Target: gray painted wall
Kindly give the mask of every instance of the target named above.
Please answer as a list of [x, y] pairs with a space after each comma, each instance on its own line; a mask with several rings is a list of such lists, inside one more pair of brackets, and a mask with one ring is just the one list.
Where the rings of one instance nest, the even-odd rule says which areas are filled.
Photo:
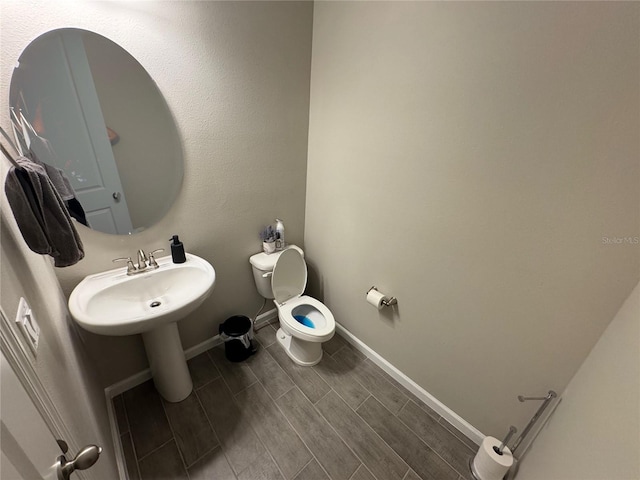
[[562, 401], [522, 462], [517, 480], [572, 480], [631, 479], [640, 478], [640, 408], [640, 286], [638, 284], [618, 312], [565, 390]]
[[[562, 391], [640, 277], [639, 245], [604, 245], [601, 238], [640, 236], [639, 66], [638, 43], [640, 5], [626, 3], [500, 2], [316, 2], [314, 21], [305, 241], [307, 258], [316, 271], [313, 289], [332, 310], [337, 321], [483, 433], [502, 438], [511, 423], [522, 429], [537, 406], [516, 402], [517, 394], [543, 394], [551, 388]], [[371, 285], [398, 298], [398, 311], [377, 311], [365, 302], [365, 293]]]

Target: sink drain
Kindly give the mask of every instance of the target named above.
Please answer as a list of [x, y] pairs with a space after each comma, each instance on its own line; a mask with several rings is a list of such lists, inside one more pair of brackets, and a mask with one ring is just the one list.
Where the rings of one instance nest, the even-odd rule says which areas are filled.
[[159, 301], [154, 301], [150, 303], [150, 307], [155, 308], [153, 307], [157, 307], [161, 305], [161, 302]]

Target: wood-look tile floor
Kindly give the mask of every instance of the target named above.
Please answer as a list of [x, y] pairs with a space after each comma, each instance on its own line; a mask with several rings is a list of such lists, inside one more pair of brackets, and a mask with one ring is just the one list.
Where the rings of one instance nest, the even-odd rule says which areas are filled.
[[163, 402], [150, 380], [113, 399], [130, 480], [172, 480], [176, 479], [251, 480], [472, 480], [467, 463], [477, 447], [337, 334], [325, 344], [323, 360], [316, 367], [301, 367], [294, 364], [276, 342], [276, 326], [265, 326], [256, 333], [260, 347], [258, 353], [242, 364], [226, 361], [222, 345], [191, 359], [188, 363], [195, 388], [188, 398], [178, 403]]

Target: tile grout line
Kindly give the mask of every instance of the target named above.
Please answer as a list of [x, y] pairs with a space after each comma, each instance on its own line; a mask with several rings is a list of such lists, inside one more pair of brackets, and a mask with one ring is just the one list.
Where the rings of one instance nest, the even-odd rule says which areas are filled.
[[[330, 357], [334, 357], [333, 356], [344, 348], [345, 348], [347, 344], [346, 339], [343, 344], [335, 351], [333, 353], [329, 354]], [[325, 351], [326, 353], [326, 350]]]
[[[253, 386], [258, 382], [271, 398], [268, 392], [264, 386], [248, 364], [246, 365], [251, 371], [255, 378], [255, 381], [241, 389], [241, 390], [235, 393], [231, 392], [231, 390], [226, 380], [222, 374], [221, 376], [231, 394], [232, 400], [240, 412], [242, 412], [242, 409], [236, 398], [240, 393], [245, 392], [249, 388]], [[263, 447], [265, 451], [269, 456], [280, 473], [283, 479], [287, 480], [287, 478], [282, 471], [280, 467], [271, 453], [269, 449], [260, 438], [252, 424], [252, 422], [248, 421], [248, 425], [251, 429], [259, 442]], [[234, 472], [237, 476], [241, 474], [247, 467], [241, 471], [236, 473]]]
[[[164, 408], [163, 400], [160, 396], [160, 401], [164, 415], [171, 432], [172, 436], [171, 438], [148, 453], [139, 459], [137, 456], [137, 454], [133, 440], [133, 436], [131, 432], [131, 428], [129, 428], [131, 440], [132, 447], [134, 451], [134, 456], [136, 465], [138, 472], [140, 478], [142, 478], [141, 471], [139, 463], [150, 455], [166, 445], [173, 440], [175, 441], [175, 436], [170, 423], [168, 417]], [[124, 403], [124, 396], [123, 398], [123, 403], [125, 408], [125, 412], [128, 422], [128, 413], [126, 407], [126, 403]], [[179, 449], [176, 441], [176, 447], [180, 453]], [[184, 466], [184, 461], [181, 456], [182, 461]], [[154, 387], [155, 390], [155, 384]]]
[[[458, 434], [462, 435], [467, 440], [471, 441], [469, 438], [457, 429], [445, 419], [442, 416], [437, 422], [441, 425], [461, 442], [471, 453], [475, 453], [474, 449], [469, 446], [465, 441], [458, 436]], [[476, 448], [480, 446], [476, 445]]]
[[[192, 466], [194, 465], [212, 451], [219, 447], [224, 457], [234, 476], [237, 478], [237, 474], [233, 468], [223, 445], [221, 439], [208, 415], [203, 403], [199, 396], [198, 391], [216, 380], [221, 379], [228, 388], [222, 374], [209, 353], [208, 353], [213, 347], [204, 352], [218, 374], [217, 376], [206, 383], [193, 390], [200, 406], [209, 425], [218, 442], [218, 445], [210, 450], [193, 463]], [[186, 474], [190, 477], [188, 469]]]
[[407, 388], [386, 372], [369, 357], [364, 361], [369, 361], [374, 368], [379, 371], [379, 375], [381, 376], [401, 392], [410, 400], [414, 401], [417, 405], [437, 422], [444, 418], [413, 393], [408, 390]]
[[[352, 379], [352, 381], [364, 389], [364, 391], [368, 393], [368, 396], [363, 399], [355, 408], [351, 406], [347, 400], [325, 380], [325, 381], [329, 386], [331, 390], [333, 390], [344, 403], [355, 412], [357, 408], [359, 408], [368, 398], [372, 396], [371, 392], [363, 385], [351, 374], [351, 370], [348, 371]], [[316, 371], [316, 372], [322, 379], [322, 376]]]
[[247, 363], [246, 365], [250, 370], [255, 379], [252, 383], [243, 386], [241, 389], [234, 393], [231, 388], [224, 375], [221, 375], [221, 376], [230, 392], [233, 397], [234, 395], [234, 397], [240, 393], [246, 390], [257, 383], [259, 380], [252, 370], [251, 370], [249, 365]]
[[[117, 410], [115, 407], [115, 398], [120, 397], [124, 413], [124, 418], [126, 422], [127, 426], [127, 431], [123, 433], [119, 431], [118, 440], [120, 444], [120, 449], [123, 454], [123, 459], [125, 463], [125, 471], [127, 465], [126, 458], [122, 442], [122, 436], [126, 434], [129, 436], [130, 441], [133, 452], [134, 465], [135, 469], [138, 473], [138, 478], [141, 478], [138, 463], [137, 455], [129, 422], [128, 418], [128, 414], [125, 403], [123, 394], [111, 398], [112, 407], [116, 417], [116, 426], [119, 430], [117, 415]], [[128, 471], [127, 476], [128, 478]]]
[[[329, 386], [329, 391], [328, 391], [314, 403], [315, 402], [311, 402], [311, 400], [305, 395], [305, 399], [306, 398], [310, 401], [314, 407], [323, 399], [330, 393], [334, 390], [330, 387]], [[337, 394], [338, 393], [334, 392], [335, 393]], [[304, 391], [303, 394], [304, 396]], [[324, 419], [324, 416], [323, 417]]]
[[[402, 480], [407, 480], [408, 475], [409, 477], [410, 472], [414, 471], [410, 468], [405, 475]], [[422, 479], [422, 478], [419, 474], [418, 476]], [[415, 474], [415, 471], [414, 472]], [[417, 473], [416, 474], [417, 476]]]
[[402, 406], [395, 415], [397, 416], [401, 411], [405, 409], [405, 408], [408, 404], [410, 400], [408, 397], [407, 399]]
[[434, 453], [448, 466], [456, 473], [461, 477], [462, 473], [458, 471], [458, 470], [439, 454], [435, 449], [419, 436], [417, 432], [415, 432], [413, 428], [396, 415], [394, 415], [401, 424], [406, 426], [416, 437], [420, 441], [428, 448]]
[[293, 478], [293, 480], [296, 480], [297, 478], [304, 469], [307, 468], [314, 460], [318, 461], [314, 458], [316, 457], [311, 456], [313, 457], [297, 472]]
[[[298, 385], [295, 382], [279, 364], [272, 355], [268, 351], [266, 347], [263, 347], [266, 356], [267, 354], [275, 364], [290, 380], [293, 386], [287, 390], [283, 393], [276, 397], [279, 398], [290, 391], [294, 387]], [[268, 390], [264, 384], [260, 379], [255, 373], [252, 368], [250, 364], [248, 364], [248, 368], [249, 367], [256, 378], [258, 383], [260, 383], [271, 399], [275, 402], [276, 398], [273, 397]]]
[[225, 385], [226, 383], [227, 387], [231, 393], [231, 395], [235, 397], [237, 395], [245, 391], [249, 388], [253, 386], [257, 383], [259, 383], [259, 380], [255, 379], [257, 380], [254, 381], [250, 384], [245, 386], [241, 389], [238, 391], [234, 393], [231, 390], [228, 384], [225, 379]]
[[[271, 357], [275, 360], [278, 365], [290, 379], [295, 387], [299, 388], [303, 395], [313, 404], [311, 405], [315, 405], [315, 403], [311, 401], [311, 400], [302, 390], [298, 384], [292, 376], [284, 369], [271, 353], [267, 351]], [[320, 379], [322, 381], [329, 387], [329, 391], [326, 392], [321, 398], [316, 401], [316, 403], [330, 392], [332, 389], [331, 385], [330, 385], [319, 375], [315, 369], [314, 370], [315, 365], [309, 367]], [[275, 344], [277, 343], [277, 341], [273, 343], [270, 347]], [[288, 393], [288, 390], [287, 392], [284, 393]]]
[[[355, 413], [357, 413], [357, 409], [365, 403], [368, 399], [373, 397], [377, 401], [379, 402], [380, 401], [376, 398], [369, 392], [369, 394], [365, 399], [361, 401], [357, 407], [353, 409]], [[368, 390], [367, 391], [368, 393]]]
[[129, 434], [131, 438], [131, 442], [134, 453], [135, 470], [137, 471], [138, 475], [139, 478], [142, 479], [142, 476], [139, 464], [139, 461], [138, 461], [136, 452], [135, 447], [133, 443], [133, 439], [130, 431]]
[[[362, 400], [358, 406], [354, 408], [352, 406], [352, 410], [356, 411], [369, 397], [373, 396], [376, 400], [380, 401], [371, 390], [366, 387], [353, 373], [360, 364], [367, 360], [366, 356], [363, 358], [359, 358], [358, 363], [353, 367], [349, 367], [347, 364], [348, 373], [356, 384], [360, 385], [365, 391], [369, 393], [369, 396]], [[347, 343], [335, 352], [334, 351], [334, 355], [346, 348], [351, 348], [348, 343]], [[376, 371], [375, 374], [380, 376]], [[334, 358], [335, 361], [338, 362], [338, 360]], [[333, 355], [330, 356], [333, 358]]]
[[[137, 455], [132, 435], [130, 431], [129, 431], [125, 434], [129, 436], [131, 445], [133, 452], [133, 458], [135, 465], [134, 464], [135, 469], [138, 473], [138, 478], [142, 478], [139, 467], [138, 462]], [[121, 449], [122, 447], [122, 434], [119, 438]], [[125, 460], [125, 468], [126, 466], [126, 457]], [[128, 472], [127, 475], [128, 477]]]
[[[285, 392], [281, 394], [277, 397], [276, 398], [272, 397], [266, 389], [265, 387], [265, 390], [275, 404], [277, 400], [281, 398], [295, 388], [298, 388], [296, 384], [294, 383], [291, 388], [290, 388]], [[264, 389], [264, 384], [263, 387]]]
[[257, 337], [257, 331], [265, 329], [269, 327], [273, 330], [274, 330], [274, 335], [277, 334], [277, 330], [273, 327], [273, 324], [276, 323], [277, 319], [274, 319], [273, 323], [267, 323], [263, 325], [262, 324], [258, 330], [254, 330], [254, 337], [253, 337], [260, 345], [265, 350], [276, 342], [276, 340], [275, 340], [271, 343], [268, 345], [264, 345]]
[[[347, 447], [361, 463], [361, 465], [366, 467], [364, 460], [351, 448], [347, 442], [340, 433], [333, 426], [317, 407], [317, 404], [315, 404], [314, 407], [317, 412], [327, 423], [334, 431]], [[391, 449], [393, 453], [397, 455], [404, 464], [410, 469], [408, 465], [397, 453], [394, 449]], [[331, 390], [321, 398], [324, 398], [332, 391], [344, 402], [340, 396], [335, 391]], [[377, 432], [371, 428], [367, 422], [363, 420], [367, 427], [372, 430], [375, 435], [377, 435]], [[373, 472], [370, 472], [376, 480], [381, 480]], [[354, 473], [351, 478], [353, 477], [360, 467], [358, 467]], [[319, 399], [317, 403], [321, 402]], [[358, 415], [359, 419], [361, 417]], [[385, 441], [385, 445], [387, 445]], [[369, 470], [367, 466], [367, 470]], [[353, 412], [356, 413], [358, 412]], [[387, 479], [382, 479], [383, 480]]]
[[[301, 437], [297, 430], [293, 426], [287, 417], [282, 411], [277, 404], [275, 399], [270, 395], [268, 391], [260, 381], [259, 379], [253, 385], [258, 382], [265, 391], [278, 411], [282, 414], [286, 422], [289, 424], [293, 431], [303, 444], [309, 453], [311, 454], [312, 460], [315, 459], [320, 465], [320, 463], [315, 456], [308, 446]], [[280, 467], [273, 456], [265, 444], [265, 449], [269, 454], [272, 458], [275, 464], [285, 480], [287, 480], [287, 478], [282, 471]], [[292, 380], [293, 386], [288, 390], [277, 398], [279, 398], [289, 392], [294, 388], [297, 388], [297, 385]], [[306, 466], [306, 465], [297, 472], [295, 474], [292, 478], [296, 479], [295, 478]], [[258, 439], [262, 443], [260, 438], [254, 430]], [[311, 462], [311, 460], [307, 464]]]
[[[271, 453], [265, 445], [265, 450], [271, 459], [273, 463], [284, 480], [288, 480], [287, 478]], [[262, 442], [258, 436], [258, 441]]]
[[[222, 447], [222, 444], [220, 438], [215, 429], [198, 394], [198, 390], [207, 385], [204, 385], [198, 389], [193, 389], [193, 393], [194, 393], [197, 400], [211, 429], [215, 436], [218, 443], [217, 447], [218, 446]], [[214, 449], [215, 447], [210, 450], [210, 451]]]
[[[399, 453], [390, 445], [386, 441], [356, 410], [355, 412], [358, 416], [385, 445], [394, 452], [397, 457], [401, 459], [401, 460], [408, 468], [407, 472], [404, 473], [403, 480], [406, 476], [412, 469], [411, 467]], [[359, 408], [365, 403], [363, 402], [358, 408]], [[381, 406], [388, 411], [384, 405]], [[394, 415], [389, 412], [390, 416], [394, 416]], [[422, 478], [419, 474], [418, 477]], [[418, 438], [420, 441], [422, 439]]]
[[[413, 401], [419, 409], [433, 419], [437, 423], [441, 425], [462, 444], [463, 447], [473, 454], [474, 450], [466, 444], [467, 443], [458, 436], [455, 432], [457, 432], [469, 441], [468, 437], [458, 430], [443, 417], [438, 415], [434, 411], [423, 408], [425, 406], [423, 402], [408, 395], [405, 392], [409, 393], [405, 387], [394, 382], [384, 376], [379, 371], [374, 372], [393, 386], [402, 394], [407, 398], [407, 400], [401, 409], [393, 415], [398, 416], [401, 411], [407, 406], [410, 401]], [[384, 406], [384, 405], [372, 391], [372, 396], [375, 398]], [[381, 369], [377, 365], [373, 364], [377, 371]], [[371, 359], [367, 358], [365, 361]]]
[[185, 467], [186, 472], [189, 477], [189, 473], [188, 470], [201, 460], [208, 455], [217, 448], [222, 448], [220, 444], [219, 444], [214, 447], [213, 447], [208, 450], [195, 460], [187, 467]]
[[137, 458], [137, 463], [138, 463], [143, 460], [150, 456], [152, 454], [156, 452], [160, 449], [165, 446], [172, 441], [174, 441], [174, 438], [172, 437], [157, 447], [153, 450], [146, 454], [142, 457], [138, 459]]
[[[125, 400], [124, 402], [124, 398], [121, 393], [119, 396], [121, 399], [124, 412], [125, 419], [127, 427], [127, 432], [131, 432], [131, 428], [126, 407]], [[112, 404], [114, 407], [114, 412], [115, 410], [115, 405], [113, 405], [113, 403], [114, 399], [112, 397]]]
[[[351, 368], [347, 371], [352, 378], [355, 383], [359, 385], [363, 388], [365, 392], [369, 393], [369, 395], [363, 400], [359, 403], [357, 407], [353, 408], [352, 408], [355, 412], [369, 397], [374, 396], [372, 392], [358, 380], [354, 374], [352, 373], [355, 368]], [[343, 348], [345, 348], [344, 345]]]
[[[405, 393], [392, 383], [387, 380], [386, 378], [377, 371], [372, 372], [377, 378], [382, 380], [386, 382], [399, 393], [405, 398], [405, 401], [401, 408], [398, 411], [398, 413], [407, 405], [410, 399]], [[369, 391], [371, 396], [372, 396], [377, 400], [384, 406], [387, 407], [384, 403], [374, 392], [367, 388], [359, 382], [365, 390]], [[363, 361], [356, 366], [357, 367], [359, 366], [367, 360], [368, 360], [366, 357]], [[379, 368], [374, 364], [373, 366], [378, 370]], [[393, 415], [397, 415], [397, 413], [393, 413], [387, 408]]]
[[[316, 365], [312, 365], [314, 366], [311, 366], [319, 377], [330, 387], [330, 391], [334, 391], [345, 404], [354, 411], [356, 411], [355, 410], [347, 401], [338, 391], [334, 389], [332, 385], [324, 379], [322, 375], [315, 369]], [[364, 390], [366, 392], [369, 394], [358, 406], [358, 407], [368, 399], [371, 394], [368, 389], [361, 384], [353, 375], [351, 375], [352, 379], [352, 381], [361, 386]], [[348, 372], [351, 373], [351, 371]]]
[[193, 390], [193, 391], [197, 391], [196, 390], [208, 385], [214, 381], [221, 377], [220, 373], [219, 375], [214, 378], [211, 379], [200, 385], [196, 388], [194, 385]]
[[[360, 469], [360, 468], [364, 466], [364, 465], [361, 461], [361, 463], [351, 476], [350, 476], [348, 480], [353, 480], [353, 479], [355, 475]], [[358, 458], [357, 456], [356, 458]]]
[[[212, 430], [218, 441], [218, 446], [213, 448], [208, 452], [196, 461], [192, 466], [200, 460], [209, 453], [219, 447], [224, 457], [234, 476], [237, 478], [237, 474], [234, 469], [231, 463], [219, 436], [216, 431], [203, 406], [204, 414], [212, 429]], [[203, 404], [202, 403], [198, 396], [199, 403]], [[190, 477], [188, 470], [187, 468], [187, 473]], [[197, 390], [196, 395], [197, 397]]]
[[[224, 382], [232, 396], [234, 396], [252, 386], [258, 381], [258, 379], [250, 368], [251, 367], [247, 364], [246, 363], [247, 367], [251, 370], [252, 375], [254, 375], [255, 379], [256, 380], [251, 383], [252, 384], [246, 385], [241, 389], [238, 392], [234, 393], [230, 387], [228, 382], [224, 375], [217, 366], [215, 359], [214, 359], [210, 356], [209, 356], [212, 362], [216, 367], [220, 373], [220, 376]], [[206, 352], [208, 352], [213, 349], [210, 349]], [[216, 348], [218, 347], [213, 347]], [[240, 363], [242, 362], [237, 362]]]
[[[274, 342], [267, 347], [264, 347], [264, 349], [269, 356], [273, 359], [278, 366], [285, 374], [291, 381], [294, 386], [298, 387], [298, 385], [293, 377], [284, 369], [273, 355], [267, 349], [276, 344], [277, 344], [277, 338]], [[290, 389], [284, 394], [288, 393], [291, 389]]]
[[[184, 470], [188, 477], [187, 465], [183, 454], [177, 442], [175, 433], [172, 425], [168, 415], [165, 408], [165, 400], [161, 397], [161, 403], [163, 411], [171, 432], [172, 436], [172, 440], [174, 440], [177, 449], [183, 465]], [[193, 388], [192, 391], [193, 394]]]
[[[209, 361], [209, 362], [214, 368], [217, 373], [216, 377], [210, 379], [203, 384], [198, 386], [198, 389], [204, 387], [218, 378], [221, 377], [221, 374], [215, 363], [211, 357], [208, 352], [217, 347], [211, 347], [195, 357], [193, 357], [187, 361], [187, 364], [192, 360], [204, 354]], [[189, 373], [193, 382], [193, 375], [189, 367]], [[196, 388], [194, 384], [193, 389], [195, 392]]]
[[[247, 423], [249, 428], [251, 429], [257, 440], [264, 449], [271, 459], [281, 475], [284, 480], [288, 480], [286, 476], [282, 471], [279, 465], [271, 453], [269, 449], [264, 443], [256, 431], [252, 424], [252, 422], [247, 419]], [[231, 394], [231, 400], [239, 411], [242, 413], [242, 409], [241, 406], [238, 402], [236, 396], [242, 392], [243, 392], [257, 383], [260, 383], [258, 378], [256, 376], [256, 381], [251, 384], [235, 394], [233, 394], [227, 384], [227, 388], [228, 388]], [[237, 477], [245, 470], [250, 467], [248, 466], [243, 470], [236, 473], [234, 469], [234, 473]], [[223, 374], [223, 379], [226, 385], [226, 381]]]
[[[327, 475], [330, 480], [332, 478], [325, 469], [320, 461], [313, 452], [307, 443], [302, 437], [295, 427], [291, 422], [285, 413], [280, 407], [274, 400], [274, 403], [276, 407], [281, 413], [287, 422], [291, 427], [301, 441], [305, 446], [313, 458], [293, 477], [295, 478], [313, 460], [317, 461], [316, 462]], [[289, 393], [293, 388], [297, 388], [304, 397], [304, 394], [294, 382], [294, 386], [285, 393]], [[332, 426], [327, 422], [330, 428]], [[280, 398], [286, 394], [284, 394], [279, 397]], [[349, 447], [345, 442], [345, 446]], [[314, 408], [313, 403], [311, 408]]]
[[[225, 386], [230, 394], [231, 400], [236, 408], [242, 413], [242, 410], [236, 400], [235, 395], [231, 390], [225, 377], [223, 373], [218, 369], [220, 372], [220, 377]], [[280, 472], [280, 470], [277, 464], [264, 444], [258, 436], [250, 422], [247, 421], [249, 427], [256, 437], [261, 446], [262, 446], [272, 459], [276, 465], [276, 466]], [[237, 477], [245, 470], [250, 466], [248, 466], [244, 469], [240, 471], [236, 471], [234, 465], [229, 461], [224, 448], [221, 443], [222, 450], [235, 476]], [[243, 388], [241, 391], [247, 390], [246, 389], [257, 382], [253, 382], [252, 384], [247, 387]], [[215, 365], [216, 363], [214, 359], [210, 355], [210, 358]], [[283, 475], [283, 478], [287, 479]]]
[[[208, 450], [195, 460], [186, 468], [188, 477], [190, 476], [188, 470], [201, 460], [206, 456], [219, 447], [226, 458], [222, 444], [218, 435], [214, 428], [200, 399], [197, 392], [198, 389], [193, 388], [193, 392], [212, 432], [218, 444]], [[201, 388], [205, 386], [204, 384]]]
[[[405, 473], [405, 477], [408, 471], [412, 469], [411, 467], [399, 453], [381, 437], [378, 433], [356, 410], [355, 412], [358, 416], [367, 426], [390, 450], [406, 465], [408, 469]], [[360, 408], [364, 402], [358, 407]], [[389, 412], [392, 417], [394, 415]], [[386, 409], [384, 405], [381, 406]], [[375, 476], [375, 475], [372, 471], [371, 473]], [[372, 398], [371, 394], [369, 398]]]

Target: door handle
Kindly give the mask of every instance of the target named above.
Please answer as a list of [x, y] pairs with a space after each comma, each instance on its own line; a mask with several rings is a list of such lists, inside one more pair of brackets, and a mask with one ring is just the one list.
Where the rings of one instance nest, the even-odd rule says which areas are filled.
[[121, 193], [119, 192], [113, 192], [112, 196], [114, 200], [119, 201], [121, 197]]
[[71, 474], [76, 470], [84, 470], [89, 468], [96, 463], [102, 450], [101, 447], [94, 445], [88, 445], [81, 450], [72, 461], [67, 461], [65, 455], [62, 455], [57, 458], [56, 464], [57, 480], [69, 480]]

